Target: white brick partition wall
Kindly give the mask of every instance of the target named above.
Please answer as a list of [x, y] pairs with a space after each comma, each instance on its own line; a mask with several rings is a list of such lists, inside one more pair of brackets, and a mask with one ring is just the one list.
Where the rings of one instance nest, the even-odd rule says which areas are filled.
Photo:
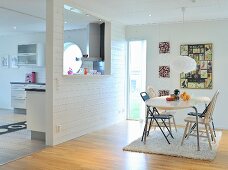
[[[64, 2], [61, 0], [47, 0], [47, 26], [47, 61], [47, 96], [46, 100], [47, 108], [46, 106], [47, 115], [46, 119], [47, 128], [47, 132], [46, 136], [48, 145], [55, 145], [105, 127], [125, 119], [126, 117], [125, 101], [126, 73], [125, 63], [126, 57], [125, 27], [119, 24], [111, 23], [111, 75], [99, 76], [93, 77], [85, 76], [71, 77], [62, 75], [63, 59], [63, 6]], [[57, 126], [61, 124], [61, 131], [57, 133]]]

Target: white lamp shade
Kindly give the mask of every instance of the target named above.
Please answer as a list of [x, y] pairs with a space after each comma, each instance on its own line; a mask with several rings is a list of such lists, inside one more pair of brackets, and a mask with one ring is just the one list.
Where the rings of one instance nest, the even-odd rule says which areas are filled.
[[182, 72], [187, 73], [191, 71], [197, 70], [196, 69], [196, 65], [197, 65], [195, 60], [192, 58], [188, 56], [179, 56], [171, 63], [171, 67], [176, 71], [182, 73]]

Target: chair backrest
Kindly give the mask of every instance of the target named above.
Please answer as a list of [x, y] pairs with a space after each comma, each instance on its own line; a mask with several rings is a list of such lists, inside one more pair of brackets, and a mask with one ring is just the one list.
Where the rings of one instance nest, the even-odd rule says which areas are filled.
[[206, 111], [205, 114], [205, 121], [209, 122], [212, 118], [212, 117], [214, 110], [218, 95], [219, 95], [219, 90], [217, 90], [212, 99], [208, 105], [205, 110]]
[[154, 88], [150, 85], [147, 87], [147, 92], [150, 98], [157, 97], [157, 95]]
[[148, 96], [147, 92], [141, 92], [140, 95], [142, 98], [144, 102], [150, 99], [149, 94]]

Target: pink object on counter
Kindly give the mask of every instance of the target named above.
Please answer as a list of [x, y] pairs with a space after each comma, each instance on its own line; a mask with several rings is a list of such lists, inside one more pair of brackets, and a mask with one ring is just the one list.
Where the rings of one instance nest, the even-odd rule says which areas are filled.
[[36, 83], [36, 72], [32, 72], [31, 75], [32, 73], [31, 78], [31, 83]]
[[33, 73], [27, 73], [25, 78], [25, 82], [32, 83], [36, 83], [36, 72], [31, 72]]

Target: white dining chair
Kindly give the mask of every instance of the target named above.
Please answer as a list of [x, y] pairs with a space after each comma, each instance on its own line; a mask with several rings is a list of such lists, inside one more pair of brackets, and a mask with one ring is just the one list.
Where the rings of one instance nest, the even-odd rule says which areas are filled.
[[[211, 101], [206, 108], [204, 112], [205, 113], [204, 117], [199, 117], [198, 121], [199, 125], [203, 125], [204, 128], [201, 130], [198, 131], [202, 133], [201, 134], [200, 137], [204, 137], [208, 139], [209, 146], [212, 151], [212, 148], [211, 141], [214, 141], [214, 143], [216, 142], [214, 133], [213, 132], [211, 125], [212, 121], [212, 117], [214, 110], [218, 94], [219, 94], [219, 91], [217, 91], [214, 95]], [[196, 122], [196, 118], [192, 116], [189, 116], [184, 119], [185, 123], [186, 121], [186, 126], [184, 132], [181, 143], [182, 146], [184, 142], [184, 140], [189, 138], [189, 136], [196, 136], [195, 132], [196, 132], [195, 128], [191, 128], [194, 127], [195, 127]], [[210, 136], [209, 134], [210, 131]], [[193, 127], [192, 125], [193, 123]], [[211, 135], [211, 139], [210, 137]]]

